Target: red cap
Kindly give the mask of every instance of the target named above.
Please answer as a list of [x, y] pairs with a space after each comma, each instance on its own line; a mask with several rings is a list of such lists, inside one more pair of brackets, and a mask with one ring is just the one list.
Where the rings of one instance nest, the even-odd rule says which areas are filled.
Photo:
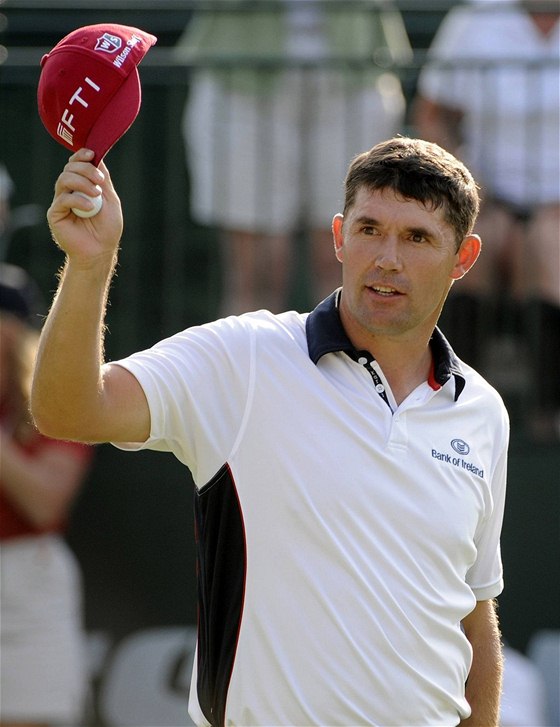
[[138, 114], [141, 103], [141, 88], [137, 67], [147, 52], [157, 41], [156, 37], [137, 28], [114, 24], [100, 24], [80, 28], [65, 36], [41, 61], [42, 70], [38, 86], [38, 106], [41, 119], [47, 130], [55, 140], [72, 151], [85, 147], [95, 151], [94, 162], [97, 166], [109, 150], [130, 127]]

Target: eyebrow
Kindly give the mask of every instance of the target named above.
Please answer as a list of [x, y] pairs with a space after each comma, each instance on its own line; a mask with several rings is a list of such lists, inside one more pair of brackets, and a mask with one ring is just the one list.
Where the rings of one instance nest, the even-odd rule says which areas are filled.
[[407, 231], [412, 234], [419, 235], [430, 239], [434, 237], [434, 233], [428, 229], [423, 227], [412, 227], [407, 229]]
[[[405, 227], [405, 231], [410, 234], [421, 235], [427, 238], [434, 238], [434, 232], [425, 227], [418, 226]], [[366, 216], [361, 216], [354, 220], [353, 224], [359, 226], [370, 226], [374, 227], [382, 224], [377, 219]]]
[[381, 224], [379, 220], [366, 216], [362, 216], [354, 219], [351, 223], [351, 227], [358, 227], [358, 228], [363, 226], [374, 227], [380, 226]]

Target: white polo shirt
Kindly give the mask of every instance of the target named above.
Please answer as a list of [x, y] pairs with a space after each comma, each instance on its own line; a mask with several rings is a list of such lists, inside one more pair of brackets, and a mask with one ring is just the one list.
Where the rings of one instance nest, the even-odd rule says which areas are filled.
[[321, 726], [384, 725], [430, 727], [455, 725], [470, 712], [463, 692], [471, 661], [471, 648], [459, 625], [479, 601], [497, 596], [503, 587], [499, 542], [505, 494], [508, 417], [500, 397], [476, 372], [458, 361], [437, 329], [432, 340], [434, 374], [393, 411], [375, 387], [384, 388], [389, 403], [395, 403], [383, 374], [370, 354], [354, 351], [342, 327], [334, 293], [310, 314], [257, 312], [191, 328], [121, 362], [140, 381], [150, 405], [152, 432], [144, 447], [173, 452], [191, 471], [197, 487], [195, 495], [199, 598], [198, 650], [189, 713], [199, 725]]

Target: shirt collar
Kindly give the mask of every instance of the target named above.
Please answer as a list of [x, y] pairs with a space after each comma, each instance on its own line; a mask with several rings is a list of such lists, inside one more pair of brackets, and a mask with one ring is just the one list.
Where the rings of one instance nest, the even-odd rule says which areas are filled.
[[[340, 295], [342, 289], [338, 289], [318, 305], [308, 316], [306, 322], [306, 333], [309, 355], [313, 363], [317, 364], [321, 357], [329, 353], [340, 352], [346, 353], [356, 360], [359, 353], [353, 346], [344, 329], [340, 317], [338, 307]], [[430, 385], [434, 388], [440, 388], [453, 376], [455, 380], [455, 400], [456, 402], [465, 387], [465, 378], [462, 372], [460, 362], [446, 339], [436, 326], [430, 341], [433, 359], [433, 372], [430, 376]]]

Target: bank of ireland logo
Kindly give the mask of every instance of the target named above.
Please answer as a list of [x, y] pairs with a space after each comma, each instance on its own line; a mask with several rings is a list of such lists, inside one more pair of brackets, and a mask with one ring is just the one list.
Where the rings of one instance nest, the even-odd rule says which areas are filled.
[[484, 469], [465, 458], [470, 453], [470, 444], [459, 438], [455, 438], [450, 441], [451, 446], [457, 456], [447, 452], [442, 452], [432, 447], [431, 453], [431, 457], [446, 465], [449, 464], [456, 468], [461, 469], [473, 474], [479, 478], [484, 479]]
[[104, 52], [111, 54], [117, 52], [121, 48], [122, 44], [121, 38], [115, 35], [109, 33], [105, 33], [97, 39], [96, 45], [94, 50]]
[[451, 446], [458, 454], [463, 455], [467, 455], [470, 451], [470, 447], [464, 440], [456, 438], [456, 439], [451, 440]]

